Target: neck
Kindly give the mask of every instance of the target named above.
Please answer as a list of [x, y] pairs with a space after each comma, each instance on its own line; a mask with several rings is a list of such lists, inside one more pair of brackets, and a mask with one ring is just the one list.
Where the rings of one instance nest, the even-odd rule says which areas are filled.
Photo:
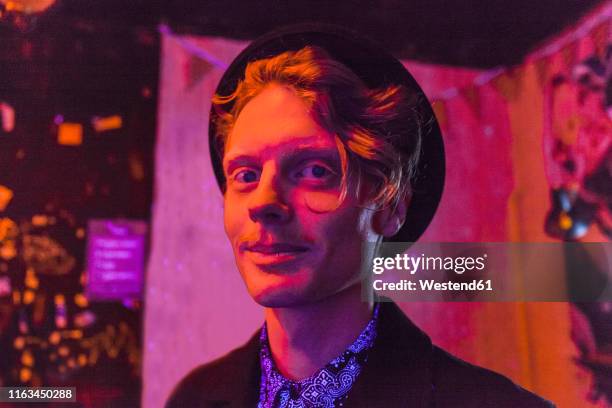
[[265, 312], [269, 343], [272, 356], [279, 372], [289, 379], [297, 381], [309, 377], [333, 359], [341, 354], [349, 345], [353, 343], [371, 318], [372, 304], [361, 301], [360, 290], [360, 285], [355, 285], [331, 297], [318, 302], [295, 307], [279, 308], [267, 308]]

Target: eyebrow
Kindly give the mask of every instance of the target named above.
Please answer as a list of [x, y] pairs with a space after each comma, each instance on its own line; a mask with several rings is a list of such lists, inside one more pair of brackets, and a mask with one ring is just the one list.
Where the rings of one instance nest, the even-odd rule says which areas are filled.
[[[310, 146], [308, 147], [298, 147], [282, 157], [282, 162], [302, 162], [306, 160], [319, 159], [336, 162], [340, 161], [339, 152], [335, 146], [318, 147]], [[255, 156], [247, 154], [239, 154], [234, 157], [230, 157], [227, 161], [224, 161], [224, 168], [226, 173], [229, 174], [236, 168], [243, 166], [260, 164], [259, 158]]]

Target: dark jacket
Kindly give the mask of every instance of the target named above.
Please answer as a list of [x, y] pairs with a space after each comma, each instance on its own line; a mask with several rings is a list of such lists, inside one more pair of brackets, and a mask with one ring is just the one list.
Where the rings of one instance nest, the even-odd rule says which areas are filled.
[[[469, 364], [449, 354], [431, 343], [430, 338], [412, 323], [394, 303], [382, 303], [380, 309], [377, 338], [366, 365], [351, 389], [343, 407], [391, 408], [396, 407], [424, 408], [473, 407], [483, 408], [554, 407], [551, 403], [519, 387], [505, 377], [486, 369]], [[259, 331], [245, 345], [214, 361], [196, 368], [178, 384], [167, 403], [165, 408], [234, 407], [256, 407], [258, 402], [260, 373], [259, 358]]]

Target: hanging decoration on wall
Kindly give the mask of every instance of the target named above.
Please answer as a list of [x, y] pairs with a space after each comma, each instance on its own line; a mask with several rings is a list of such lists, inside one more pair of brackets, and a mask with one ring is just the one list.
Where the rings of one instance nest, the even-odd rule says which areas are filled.
[[592, 225], [597, 225], [604, 235], [612, 237], [612, 112], [610, 106], [612, 86], [612, 45], [608, 45], [605, 55], [601, 58], [596, 54], [590, 56], [570, 68], [570, 74], [554, 76], [546, 90], [545, 97], [547, 123], [544, 136], [544, 147], [548, 178], [551, 185], [551, 200], [552, 206], [546, 219], [545, 230], [550, 236], [566, 241], [575, 241], [584, 237]]
[[83, 140], [83, 126], [78, 123], [64, 122], [58, 125], [57, 134], [57, 138], [58, 144], [68, 146], [77, 146], [82, 144]]
[[91, 122], [93, 127], [96, 132], [102, 132], [119, 129], [122, 127], [123, 123], [122, 117], [119, 115], [111, 115], [113, 116], [101, 117], [95, 116]]
[[0, 275], [0, 298], [8, 296], [11, 294], [11, 283], [9, 277], [6, 275]]
[[13, 131], [15, 126], [15, 111], [13, 107], [9, 104], [5, 102], [0, 102], [0, 121], [3, 132], [9, 133]]
[[121, 300], [141, 297], [144, 278], [144, 268], [147, 227], [146, 222], [135, 220], [90, 220], [88, 224], [87, 255], [87, 285], [86, 289], [87, 297], [93, 300]]
[[82, 291], [87, 281], [81, 278], [76, 287], [74, 277], [78, 272], [75, 260], [54, 236], [54, 228], [60, 227], [61, 231], [74, 229], [67, 216], [36, 214], [28, 220], [18, 223], [10, 218], [0, 218], [0, 262], [17, 262], [26, 268], [23, 274], [13, 268], [5, 275], [0, 275], [0, 297], [9, 295], [11, 311], [7, 315], [16, 318], [16, 330], [12, 343], [13, 355], [17, 357], [12, 364], [19, 384], [34, 386], [42, 385], [44, 381], [62, 381], [90, 367], [96, 367], [100, 360], [126, 360], [135, 376], [139, 375], [141, 354], [138, 337], [132, 323], [121, 319], [111, 322], [91, 304], [89, 296]]
[[34, 14], [44, 12], [56, 2], [56, 0], [0, 0], [0, 1], [4, 6], [6, 11], [11, 12], [17, 12], [27, 14]]
[[9, 204], [13, 196], [13, 191], [9, 188], [5, 186], [1, 185], [0, 186], [0, 211], [4, 211], [7, 207]]
[[6, 22], [21, 31], [27, 31], [33, 27], [38, 17], [52, 7], [58, 0], [0, 0], [0, 21]]
[[580, 84], [586, 89], [591, 92], [601, 94], [602, 108], [612, 121], [612, 44], [608, 44], [604, 56], [593, 55], [575, 66], [572, 72], [572, 76], [573, 80]]
[[[555, 61], [557, 70], [542, 68], [551, 77], [544, 80], [544, 121], [543, 144], [545, 168], [551, 192], [551, 207], [546, 218], [544, 228], [548, 235], [561, 241], [579, 242], [595, 231], [594, 225], [605, 236], [612, 239], [612, 117], [610, 108], [612, 68], [612, 44], [609, 37], [610, 17], [605, 22], [601, 22], [592, 30], [590, 47], [593, 53], [577, 61], [576, 47], [567, 47]], [[612, 402], [612, 353], [612, 331], [609, 323], [612, 312], [612, 306], [609, 302], [571, 303], [572, 339], [578, 351], [576, 363], [587, 369], [592, 376], [588, 399], [594, 403], [602, 402], [606, 405]], [[584, 280], [597, 279], [603, 288], [607, 283], [607, 265], [585, 266], [590, 262], [597, 262], [579, 243], [566, 247], [567, 255], [582, 252], [580, 265], [586, 270], [601, 270], [597, 275], [567, 276], [568, 291], [576, 290]]]
[[191, 90], [210, 70], [215, 67], [207, 61], [196, 56], [192, 56], [185, 62], [184, 73], [185, 80], [184, 78], [185, 85], [187, 90]]

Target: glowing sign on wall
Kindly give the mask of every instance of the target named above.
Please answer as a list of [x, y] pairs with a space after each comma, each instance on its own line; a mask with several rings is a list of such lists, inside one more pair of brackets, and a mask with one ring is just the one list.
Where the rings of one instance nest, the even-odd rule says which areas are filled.
[[118, 219], [120, 220], [90, 220], [88, 226], [87, 255], [87, 267], [88, 275], [86, 292], [91, 300], [123, 300], [132, 298], [141, 298], [144, 278], [144, 268], [147, 231], [147, 224], [143, 221]]

